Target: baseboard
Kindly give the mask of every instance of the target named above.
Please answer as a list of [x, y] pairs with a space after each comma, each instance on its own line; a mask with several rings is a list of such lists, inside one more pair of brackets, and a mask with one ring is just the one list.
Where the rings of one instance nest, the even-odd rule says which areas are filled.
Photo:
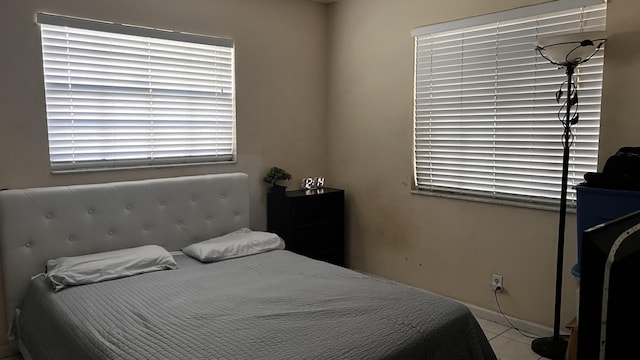
[[553, 330], [552, 328], [535, 323], [509, 316], [507, 316], [509, 323], [501, 313], [483, 308], [474, 305], [463, 303], [469, 308], [473, 315], [480, 319], [490, 321], [509, 327], [513, 326], [518, 329], [536, 336], [543, 337], [553, 336]]
[[[553, 335], [553, 328], [509, 316], [507, 316], [509, 323], [501, 313], [474, 305], [469, 304], [450, 298], [450, 299], [461, 303], [469, 308], [473, 315], [477, 318], [497, 323], [511, 328], [511, 324], [518, 329], [524, 332], [540, 337], [548, 337]], [[386, 280], [393, 281], [381, 276], [358, 270], [352, 269], [353, 270], [364, 274], [370, 276]], [[561, 328], [560, 335], [569, 335], [569, 332], [564, 332]]]

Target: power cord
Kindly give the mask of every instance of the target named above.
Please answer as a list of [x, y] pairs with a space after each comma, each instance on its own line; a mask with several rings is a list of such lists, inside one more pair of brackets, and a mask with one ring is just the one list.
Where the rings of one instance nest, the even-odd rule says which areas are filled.
[[506, 321], [510, 326], [512, 328], [517, 331], [523, 336], [534, 339], [538, 337], [532, 336], [528, 334], [525, 333], [519, 329], [514, 326], [504, 313], [499, 302], [497, 294], [502, 291], [502, 288], [498, 286], [494, 290], [494, 297], [496, 301], [497, 306], [500, 313]]

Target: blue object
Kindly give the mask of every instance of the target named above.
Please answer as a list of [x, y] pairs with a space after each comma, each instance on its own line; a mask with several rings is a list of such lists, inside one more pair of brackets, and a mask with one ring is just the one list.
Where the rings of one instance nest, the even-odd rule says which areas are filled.
[[640, 191], [619, 190], [611, 189], [589, 187], [583, 184], [575, 186], [577, 197], [577, 227], [578, 263], [572, 267], [571, 273], [575, 276], [580, 278], [583, 231], [595, 226], [615, 219], [640, 209]]

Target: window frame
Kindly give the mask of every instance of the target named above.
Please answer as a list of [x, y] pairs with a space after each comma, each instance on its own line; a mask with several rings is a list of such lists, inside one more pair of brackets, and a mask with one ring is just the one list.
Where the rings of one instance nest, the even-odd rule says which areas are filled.
[[[420, 59], [418, 53], [418, 37], [451, 32], [462, 31], [466, 29], [487, 27], [494, 22], [498, 29], [498, 23], [511, 21], [539, 16], [547, 14], [594, 6], [603, 6], [606, 14], [606, 4], [601, 0], [561, 0], [553, 2], [521, 8], [438, 24], [426, 26], [414, 29], [411, 34], [415, 39], [414, 57], [413, 128], [413, 176], [412, 193], [417, 194], [466, 200], [505, 205], [527, 207], [549, 210], [557, 210], [560, 198], [544, 198], [532, 196], [525, 196], [518, 194], [492, 193], [452, 187], [426, 186], [419, 184], [418, 163], [419, 159], [418, 150], [418, 94], [418, 63]], [[571, 211], [575, 211], [576, 197], [575, 192], [569, 183], [570, 193], [567, 203]], [[560, 138], [562, 131], [562, 126], [558, 121], [557, 128], [557, 150], [561, 155], [562, 149]], [[558, 70], [560, 81], [557, 82], [556, 90], [566, 78], [564, 71]], [[598, 142], [596, 138], [596, 146], [595, 155], [591, 156], [596, 167]], [[558, 195], [560, 191], [560, 177], [558, 174], [557, 179]], [[555, 90], [549, 92], [549, 97], [553, 99]], [[558, 160], [557, 166], [559, 173], [562, 163]], [[557, 104], [557, 110], [561, 109], [561, 104]], [[601, 104], [602, 95], [600, 91], [599, 99]], [[575, 74], [579, 76], [580, 66]], [[534, 51], [535, 47], [531, 43], [531, 50]], [[598, 125], [599, 123], [599, 109], [598, 111]]]
[[[135, 137], [127, 146], [120, 140], [112, 140], [112, 145], [103, 145], [112, 150], [103, 153], [101, 159], [77, 159], [55, 160], [67, 155], [56, 156], [51, 146], [56, 135], [52, 135], [52, 121], [47, 74], [44, 33], [41, 28], [43, 59], [44, 94], [47, 107], [47, 123], [50, 172], [56, 173], [116, 170], [136, 168], [153, 168], [211, 164], [228, 164], [237, 162], [237, 143], [235, 45], [231, 39], [73, 17], [42, 12], [37, 12], [36, 23], [43, 27], [63, 27], [69, 31], [99, 32], [105, 35], [105, 39], [123, 37], [123, 42], [148, 41], [150, 54], [146, 70], [143, 61], [135, 61], [133, 71], [149, 72], [149, 83], [146, 94], [143, 86], [136, 87], [135, 99], [117, 100], [118, 95], [126, 96], [129, 90], [125, 85], [105, 85], [104, 81], [93, 88], [116, 89], [114, 105], [110, 108], [101, 103], [100, 107], [96, 106], [94, 123], [109, 121], [115, 124], [111, 129], [111, 133]], [[106, 118], [109, 114], [118, 115], [134, 107], [118, 107], [117, 103], [134, 103], [135, 107], [144, 104], [140, 111], [155, 120], [155, 125], [141, 125], [142, 129], [131, 133], [121, 126], [137, 126], [123, 123], [144, 122], [133, 115], [120, 124], [115, 120]], [[183, 62], [178, 65], [156, 64], [152, 53], [166, 50], [166, 55], [174, 51], [180, 51], [175, 59]], [[96, 125], [96, 130], [88, 130], [103, 142], [89, 150], [99, 155], [100, 150], [92, 150], [102, 146], [108, 126]], [[177, 74], [186, 74], [174, 85], [151, 78], [164, 79]], [[87, 63], [108, 72], [114, 65], [102, 65], [90, 59]], [[136, 150], [126, 150], [126, 157], [114, 155], [125, 146]], [[194, 63], [199, 63], [197, 69], [202, 75], [187, 73], [194, 70]], [[68, 99], [72, 103], [74, 94], [74, 90], [68, 90]], [[96, 41], [86, 43], [104, 47], [106, 43]], [[98, 95], [90, 95], [95, 102], [105, 100]], [[74, 85], [71, 79], [79, 75], [69, 75], [69, 89]], [[75, 125], [61, 125], [63, 130]], [[141, 49], [136, 44], [131, 49]], [[146, 97], [153, 100], [139, 100]], [[74, 120], [62, 120], [70, 123]]]

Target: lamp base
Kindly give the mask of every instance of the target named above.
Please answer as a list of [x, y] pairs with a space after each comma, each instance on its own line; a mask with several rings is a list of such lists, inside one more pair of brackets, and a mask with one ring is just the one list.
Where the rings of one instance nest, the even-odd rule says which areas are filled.
[[533, 340], [531, 344], [531, 349], [537, 354], [548, 359], [557, 360], [563, 360], [565, 359], [568, 343], [568, 336], [551, 337], [539, 338]]

